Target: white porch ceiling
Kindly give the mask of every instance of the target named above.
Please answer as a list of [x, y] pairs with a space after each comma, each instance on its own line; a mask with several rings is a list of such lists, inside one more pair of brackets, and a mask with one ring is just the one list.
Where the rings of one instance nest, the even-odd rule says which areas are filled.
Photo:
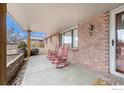
[[14, 4], [10, 3], [12, 4], [7, 4], [7, 10], [14, 18], [23, 28], [25, 30], [30, 28], [33, 31], [39, 32], [43, 32], [51, 34], [60, 31], [62, 31], [70, 27], [76, 26], [80, 21], [86, 21], [91, 18], [101, 13], [108, 11], [117, 7], [123, 4], [104, 4], [98, 4], [100, 3], [94, 4], [56, 4], [36, 4]]

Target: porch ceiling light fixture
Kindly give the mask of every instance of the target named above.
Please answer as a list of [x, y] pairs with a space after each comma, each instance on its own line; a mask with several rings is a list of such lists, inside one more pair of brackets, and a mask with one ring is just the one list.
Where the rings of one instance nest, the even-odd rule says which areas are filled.
[[94, 35], [93, 34], [94, 26], [93, 24], [90, 24], [88, 29], [89, 29], [90, 36]]

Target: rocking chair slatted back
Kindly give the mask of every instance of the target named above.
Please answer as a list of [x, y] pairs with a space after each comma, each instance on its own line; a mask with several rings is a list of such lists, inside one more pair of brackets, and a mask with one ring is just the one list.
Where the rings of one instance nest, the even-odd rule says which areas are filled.
[[54, 60], [55, 56], [58, 54], [58, 50], [60, 46], [58, 43], [57, 43], [54, 50], [48, 50], [48, 56], [49, 60]]
[[55, 47], [55, 50], [53, 50], [57, 53], [60, 46], [58, 43], [57, 43]]
[[61, 54], [62, 54], [63, 50], [62, 46], [61, 48], [60, 46], [58, 50], [58, 55]]
[[67, 59], [68, 54], [69, 44], [64, 44], [62, 53], [62, 57], [63, 59]]

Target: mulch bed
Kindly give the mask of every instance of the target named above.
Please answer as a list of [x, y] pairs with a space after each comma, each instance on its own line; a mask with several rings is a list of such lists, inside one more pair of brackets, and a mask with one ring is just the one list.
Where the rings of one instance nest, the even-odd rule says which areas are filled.
[[19, 67], [17, 72], [11, 79], [8, 83], [8, 85], [21, 85], [22, 83], [22, 79], [23, 81], [24, 74], [26, 70], [28, 62], [28, 59], [25, 59], [24, 61]]

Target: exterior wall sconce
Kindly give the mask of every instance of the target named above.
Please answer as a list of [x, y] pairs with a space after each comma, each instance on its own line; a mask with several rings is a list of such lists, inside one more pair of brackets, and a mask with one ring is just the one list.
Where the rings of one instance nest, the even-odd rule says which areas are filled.
[[90, 36], [94, 35], [93, 34], [94, 26], [93, 24], [90, 24], [88, 29], [89, 29]]

